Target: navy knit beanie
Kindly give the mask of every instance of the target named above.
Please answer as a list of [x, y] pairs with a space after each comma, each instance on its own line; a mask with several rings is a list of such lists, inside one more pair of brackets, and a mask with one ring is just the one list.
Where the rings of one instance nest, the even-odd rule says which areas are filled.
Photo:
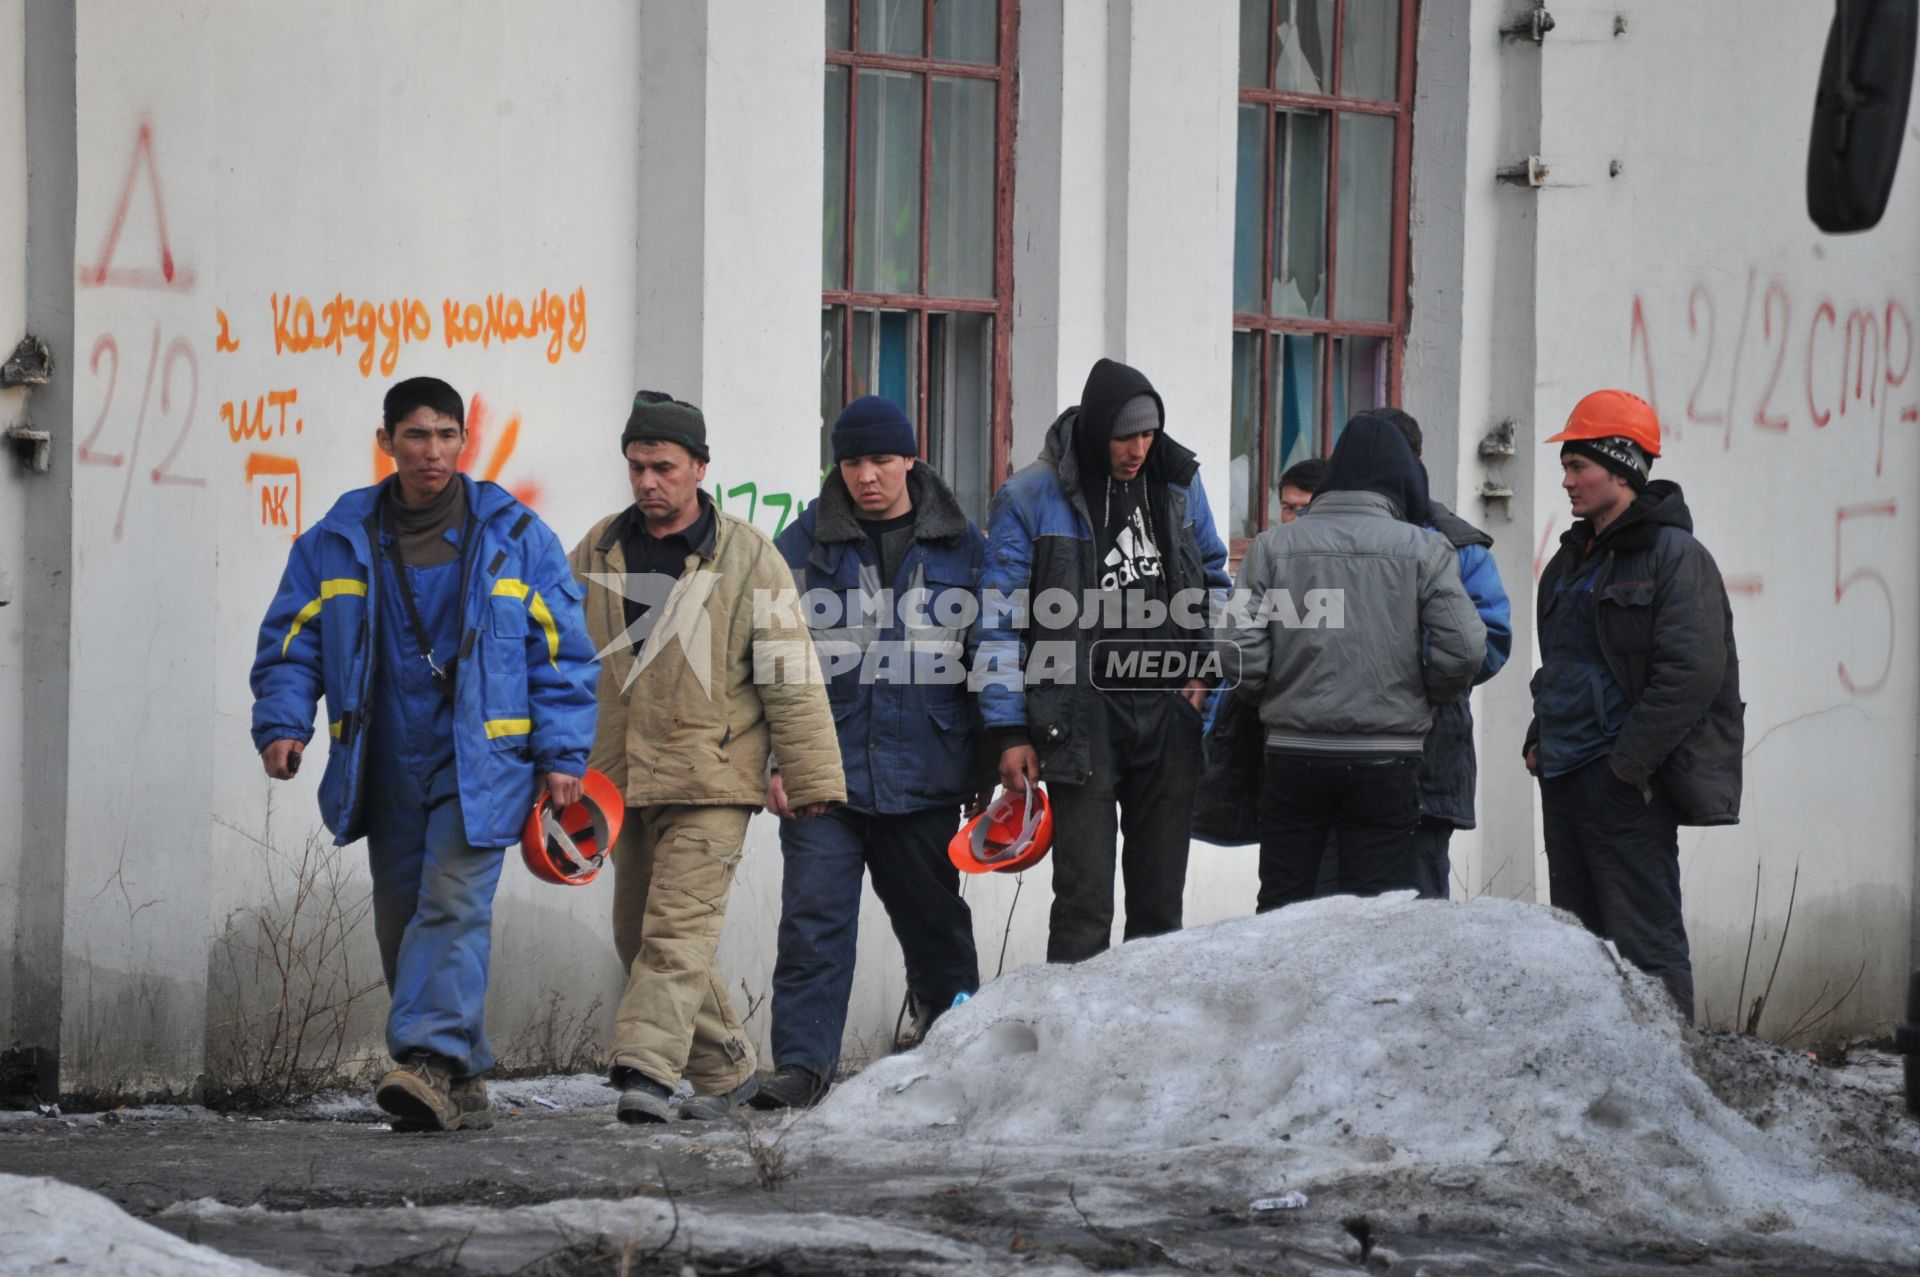
[[890, 455], [918, 456], [919, 446], [915, 430], [901, 408], [890, 400], [880, 396], [868, 395], [855, 399], [844, 408], [834, 422], [831, 437], [834, 462], [838, 462], [863, 456]]

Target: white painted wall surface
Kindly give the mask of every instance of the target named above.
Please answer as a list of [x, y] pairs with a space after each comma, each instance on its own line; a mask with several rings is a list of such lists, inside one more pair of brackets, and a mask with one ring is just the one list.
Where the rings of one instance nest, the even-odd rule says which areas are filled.
[[[1913, 317], [1920, 306], [1920, 168], [1909, 146], [1883, 223], [1864, 236], [1824, 237], [1804, 212], [1805, 155], [1816, 77], [1833, 6], [1814, 0], [1767, 6], [1765, 21], [1733, 1], [1637, 7], [1616, 35], [1617, 6], [1583, 1], [1552, 6], [1559, 25], [1542, 49], [1540, 150], [1553, 174], [1538, 193], [1536, 440], [1556, 430], [1581, 393], [1616, 384], [1651, 398], [1664, 421], [1666, 450], [1653, 474], [1681, 483], [1700, 535], [1732, 587], [1747, 717], [1746, 799], [1739, 827], [1681, 833], [1682, 878], [1703, 1014], [1722, 1024], [1735, 1017], [1758, 880], [1759, 910], [1744, 995], [1749, 1004], [1769, 977], [1798, 871], [1791, 925], [1762, 1029], [1777, 1035], [1860, 981], [1853, 995], [1819, 1032], [1885, 1024], [1904, 994], [1914, 870], [1915, 640], [1920, 613], [1913, 496], [1920, 460], [1920, 343]], [[1550, 549], [1569, 519], [1557, 492], [1557, 448], [1531, 445], [1538, 500], [1530, 535]]]
[[[24, 641], [28, 614], [19, 597], [23, 581], [26, 520], [25, 486], [35, 480], [8, 456], [0, 456], [0, 936], [13, 937], [20, 903], [17, 869], [23, 833], [20, 822], [25, 786], [28, 737], [23, 704]], [[0, 359], [6, 358], [26, 328], [25, 252], [15, 250], [26, 242], [25, 57], [0, 59], [0, 247]], [[10, 944], [0, 955], [0, 1041], [13, 1041], [14, 967]], [[0, 0], [0, 49], [22, 50], [25, 42], [24, 0]], [[27, 391], [17, 389], [0, 391], [0, 432], [27, 417]]]

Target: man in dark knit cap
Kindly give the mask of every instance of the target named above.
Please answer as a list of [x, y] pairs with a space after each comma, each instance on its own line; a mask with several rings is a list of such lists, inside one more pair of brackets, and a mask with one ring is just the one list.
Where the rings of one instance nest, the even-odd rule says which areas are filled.
[[1524, 745], [1525, 765], [1539, 778], [1551, 901], [1615, 944], [1623, 956], [1663, 982], [1684, 1017], [1694, 1016], [1693, 979], [1682, 911], [1677, 826], [1737, 823], [1742, 789], [1743, 717], [1730, 603], [1714, 559], [1695, 536], [1680, 486], [1648, 477], [1661, 446], [1659, 422], [1650, 404], [1624, 391], [1603, 389], [1579, 401], [1564, 430], [1547, 441], [1561, 443], [1562, 484], [1576, 520], [1543, 573], [1536, 591], [1541, 668], [1533, 683], [1535, 716]]
[[[591, 763], [624, 791], [628, 810], [614, 852], [614, 940], [628, 982], [615, 1016], [610, 1067], [622, 1123], [723, 1119], [756, 1091], [755, 1058], [716, 962], [716, 950], [749, 819], [763, 801], [770, 758], [780, 769], [791, 808], [802, 818], [818, 815], [846, 797], [833, 718], [804, 621], [761, 601], [792, 593], [792, 575], [772, 543], [749, 523], [719, 511], [701, 488], [710, 454], [702, 411], [657, 391], [637, 395], [620, 440], [634, 502], [595, 525], [571, 554], [574, 573], [589, 590], [585, 610], [588, 632], [600, 651], [599, 716]], [[683, 1075], [695, 1093], [676, 1106], [672, 1098]]]
[[1267, 740], [1262, 790], [1259, 909], [1268, 910], [1311, 897], [1330, 830], [1338, 845], [1341, 891], [1367, 895], [1415, 886], [1414, 833], [1420, 815], [1417, 773], [1435, 710], [1466, 693], [1482, 666], [1486, 630], [1462, 585], [1452, 544], [1424, 527], [1429, 515], [1426, 473], [1397, 426], [1364, 413], [1347, 422], [1311, 506], [1300, 518], [1264, 531], [1247, 552], [1236, 595], [1234, 636], [1241, 650], [1239, 694], [1258, 704]]
[[1202, 771], [1201, 704], [1220, 670], [1200, 657], [1213, 652], [1210, 592], [1224, 594], [1226, 549], [1217, 534], [1193, 452], [1166, 436], [1163, 402], [1144, 374], [1126, 365], [1103, 358], [1093, 365], [1078, 405], [1065, 411], [1049, 429], [1041, 457], [1008, 480], [991, 503], [987, 564], [981, 578], [980, 706], [1004, 787], [1012, 791], [1044, 779], [1054, 816], [1048, 961], [1083, 961], [1110, 946], [1117, 857], [1125, 883], [1125, 940], [1180, 929], [1194, 789]]
[[758, 1108], [809, 1107], [825, 1094], [840, 1055], [853, 978], [863, 880], [869, 874], [905, 958], [908, 988], [919, 1031], [979, 985], [972, 919], [947, 850], [963, 805], [978, 789], [971, 698], [966, 684], [968, 627], [985, 542], [942, 478], [918, 456], [917, 434], [898, 404], [868, 395], [848, 404], [834, 423], [830, 438], [835, 462], [817, 498], [776, 540], [809, 600], [838, 599], [836, 613], [810, 602], [808, 616], [828, 679], [848, 797], [846, 806], [809, 820], [792, 807], [779, 769], [769, 779], [766, 807], [778, 817], [784, 868], [777, 956], [772, 983], [772, 1040], [776, 1069], [751, 1102]]

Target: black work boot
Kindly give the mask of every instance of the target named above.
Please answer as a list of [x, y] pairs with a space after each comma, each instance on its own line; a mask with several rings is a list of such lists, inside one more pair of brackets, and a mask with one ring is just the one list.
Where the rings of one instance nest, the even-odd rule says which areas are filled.
[[658, 1123], [669, 1120], [673, 1089], [628, 1066], [617, 1066], [612, 1070], [611, 1082], [620, 1092], [617, 1110], [617, 1119], [626, 1124]]
[[750, 1074], [742, 1083], [723, 1093], [697, 1093], [682, 1102], [679, 1112], [681, 1120], [704, 1121], [723, 1120], [731, 1116], [737, 1105], [749, 1102], [758, 1090], [757, 1076]]
[[748, 1102], [752, 1107], [762, 1110], [773, 1110], [785, 1108], [811, 1108], [823, 1098], [829, 1089], [829, 1083], [820, 1075], [798, 1065], [780, 1065], [771, 1076], [761, 1083], [757, 1092]]
[[459, 1129], [460, 1110], [450, 1091], [451, 1081], [448, 1062], [424, 1052], [412, 1052], [395, 1068], [382, 1077], [376, 1090], [376, 1104], [390, 1115], [390, 1125], [396, 1130], [421, 1131]]

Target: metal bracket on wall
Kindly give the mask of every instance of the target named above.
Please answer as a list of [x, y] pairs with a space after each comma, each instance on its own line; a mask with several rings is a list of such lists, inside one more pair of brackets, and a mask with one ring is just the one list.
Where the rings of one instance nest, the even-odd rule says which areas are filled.
[[1524, 161], [1504, 167], [1496, 171], [1496, 179], [1503, 182], [1537, 188], [1545, 185], [1550, 172], [1549, 167], [1539, 155], [1528, 155]]
[[1515, 455], [1517, 424], [1511, 417], [1502, 420], [1480, 440], [1477, 451], [1492, 472], [1483, 482], [1476, 495], [1485, 503], [1501, 502], [1507, 519], [1511, 522], [1514, 491], [1498, 471], [1505, 469], [1501, 463]]
[[44, 341], [29, 334], [22, 338], [9, 358], [0, 367], [0, 389], [24, 386], [28, 387], [47, 384], [53, 374], [53, 359], [50, 350]]
[[32, 427], [30, 423], [22, 422], [9, 427], [5, 432], [5, 436], [21, 463], [33, 472], [43, 474], [48, 473], [50, 468], [51, 436], [49, 432]]
[[1508, 39], [1529, 41], [1536, 44], [1543, 44], [1546, 34], [1554, 29], [1556, 24], [1553, 17], [1543, 4], [1536, 4], [1534, 8], [1500, 28], [1500, 34]]

